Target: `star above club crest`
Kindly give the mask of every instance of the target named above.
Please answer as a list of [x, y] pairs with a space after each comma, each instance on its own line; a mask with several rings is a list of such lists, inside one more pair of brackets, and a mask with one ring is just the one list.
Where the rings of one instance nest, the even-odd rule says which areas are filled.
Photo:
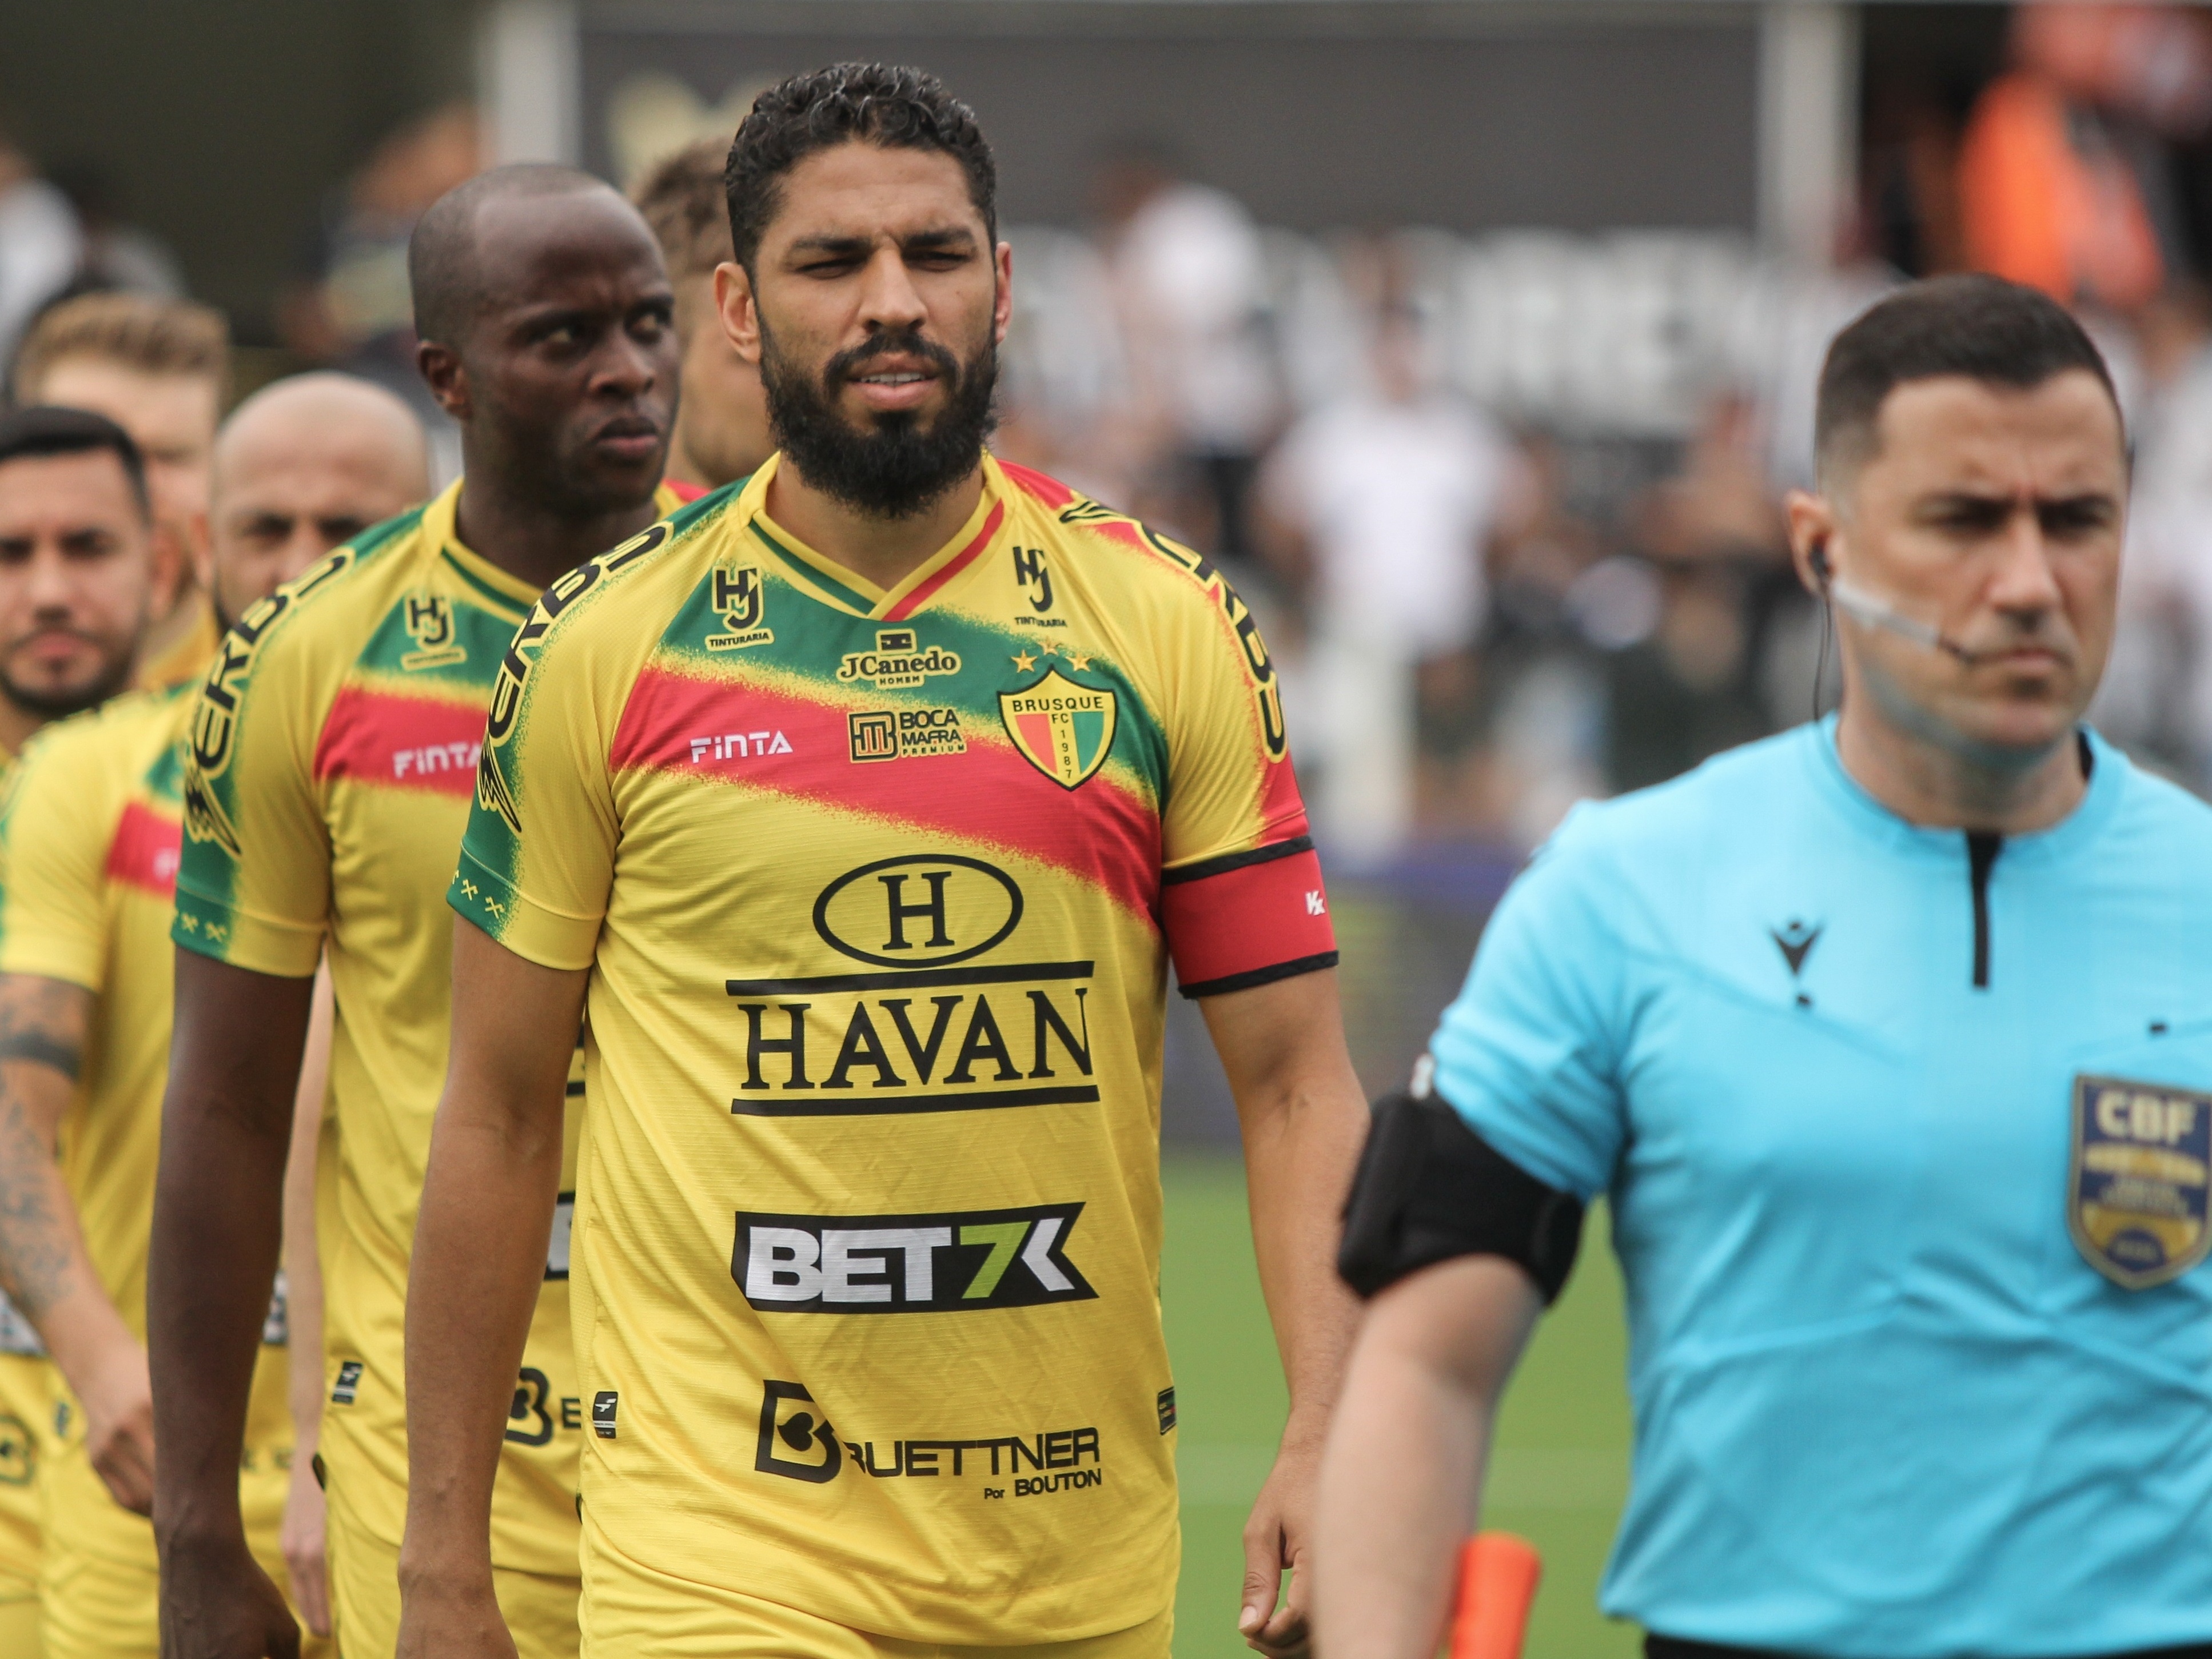
[[1040, 648], [1041, 653], [1045, 656], [1050, 656], [1055, 654], [1056, 649], [1055, 644], [1049, 641], [1041, 642]]
[[1066, 653], [1066, 661], [1071, 669], [1079, 672], [1087, 669], [1091, 657], [1075, 650], [1072, 649]]
[[1013, 663], [1018, 672], [1027, 672], [1035, 668], [1036, 659], [1024, 649], [1012, 658]]

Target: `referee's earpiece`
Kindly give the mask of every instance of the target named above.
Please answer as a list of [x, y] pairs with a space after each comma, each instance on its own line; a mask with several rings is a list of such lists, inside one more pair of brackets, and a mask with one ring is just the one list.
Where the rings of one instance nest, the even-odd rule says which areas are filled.
[[1808, 562], [1814, 575], [1823, 608], [1812, 696], [1812, 719], [1817, 722], [1821, 717], [1821, 691], [1833, 622], [1830, 611], [1832, 578], [1826, 548], [1826, 535], [1815, 538], [1808, 552]]

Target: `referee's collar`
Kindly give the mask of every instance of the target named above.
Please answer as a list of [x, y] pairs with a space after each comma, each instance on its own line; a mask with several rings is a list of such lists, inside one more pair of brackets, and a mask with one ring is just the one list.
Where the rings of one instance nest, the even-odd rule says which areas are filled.
[[[1962, 832], [1955, 829], [1919, 826], [1908, 822], [1875, 799], [1847, 770], [1841, 760], [1837, 742], [1837, 715], [1832, 714], [1801, 731], [1816, 790], [1856, 829], [1901, 852], [1950, 860], [1959, 858]], [[2129, 763], [2124, 756], [2085, 723], [2076, 728], [2093, 760], [2083, 798], [2064, 818], [2045, 830], [2005, 837], [2008, 862], [2067, 858], [2094, 840], [2112, 817], [2124, 790]]]

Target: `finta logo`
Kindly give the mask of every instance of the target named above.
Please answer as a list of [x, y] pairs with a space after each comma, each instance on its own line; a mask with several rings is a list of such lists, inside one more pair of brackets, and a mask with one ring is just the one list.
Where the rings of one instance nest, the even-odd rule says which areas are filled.
[[1310, 890], [1304, 893], [1304, 902], [1306, 912], [1309, 916], [1321, 916], [1327, 914], [1326, 893], [1322, 890]]
[[473, 772], [477, 764], [481, 746], [476, 743], [452, 742], [396, 750], [392, 754], [392, 775], [395, 780], [420, 779], [436, 774]]
[[782, 732], [779, 730], [696, 736], [689, 739], [690, 761], [696, 763], [794, 753], [794, 749]]

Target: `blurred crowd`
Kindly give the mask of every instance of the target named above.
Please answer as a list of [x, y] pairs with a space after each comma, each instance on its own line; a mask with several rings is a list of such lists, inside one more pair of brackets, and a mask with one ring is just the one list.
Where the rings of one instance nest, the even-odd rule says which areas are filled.
[[[1018, 313], [1003, 361], [999, 453], [1041, 468], [1216, 556], [1260, 616], [1279, 668], [1316, 824], [1341, 856], [1381, 861], [1432, 842], [1529, 846], [1577, 799], [1654, 782], [1824, 708], [1824, 619], [1789, 568], [1780, 498], [1808, 481], [1811, 386], [1827, 336], [1885, 287], [1905, 276], [1978, 267], [2038, 284], [2078, 307], [2112, 359], [2136, 437], [2137, 490], [2118, 658], [2096, 715], [2106, 732], [2191, 787], [2212, 791], [2212, 15], [2179, 7], [2047, 4], [2014, 11], [1993, 70], [1961, 89], [1869, 81], [1858, 191], [1825, 268], [1786, 266], [1738, 236], [1648, 231], [1589, 237], [1524, 231], [1472, 237], [1405, 228], [1304, 237], [1267, 227], [1160, 148], [1133, 142], [1099, 157], [1091, 192], [1057, 228], [1014, 227]], [[471, 111], [434, 109], [389, 136], [330, 198], [269, 323], [278, 368], [338, 367], [398, 392], [425, 419], [440, 482], [458, 466], [458, 445], [414, 373], [404, 249], [416, 215], [486, 161]], [[114, 291], [177, 301], [184, 281], [159, 241], [121, 220], [99, 180], [46, 176], [0, 138], [0, 363], [72, 297]], [[653, 149], [702, 141], [675, 158], [614, 146], [670, 253], [682, 307], [696, 321], [727, 236], [713, 213], [716, 141], [656, 107]], [[765, 441], [750, 416], [693, 439], [705, 452], [676, 470], [710, 483]], [[699, 328], [686, 379], [741, 375]]]

